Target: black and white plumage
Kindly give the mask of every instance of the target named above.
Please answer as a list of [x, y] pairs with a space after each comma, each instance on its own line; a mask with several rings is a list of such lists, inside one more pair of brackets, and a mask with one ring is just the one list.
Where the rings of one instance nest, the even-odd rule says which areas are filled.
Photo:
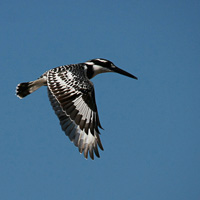
[[100, 133], [98, 128], [102, 128], [99, 118], [95, 98], [95, 94], [93, 84], [90, 79], [100, 73], [109, 72], [116, 72], [128, 76], [132, 78], [137, 79], [138, 78], [115, 66], [112, 62], [105, 59], [94, 59], [83, 63], [60, 66], [61, 67], [54, 68], [44, 73], [41, 77], [34, 81], [22, 83], [18, 84], [16, 90], [16, 94], [19, 98], [23, 98], [36, 90], [42, 86], [47, 86], [49, 99], [54, 110], [60, 121], [61, 128], [74, 144], [74, 145], [78, 147], [80, 153], [84, 152], [85, 159], [88, 157], [88, 152], [89, 150], [90, 157], [94, 160], [94, 152], [97, 157], [100, 157], [98, 150], [98, 145], [101, 150], [103, 149], [99, 135]]

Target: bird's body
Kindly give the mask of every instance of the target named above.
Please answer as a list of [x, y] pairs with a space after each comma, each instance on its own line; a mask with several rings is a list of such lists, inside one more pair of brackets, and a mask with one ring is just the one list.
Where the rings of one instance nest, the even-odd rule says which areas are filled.
[[74, 64], [61, 66], [50, 70], [44, 73], [41, 77], [34, 81], [19, 84], [16, 89], [16, 93], [19, 98], [23, 98], [36, 90], [42, 86], [47, 86], [49, 99], [54, 110], [60, 121], [60, 125], [65, 133], [70, 139], [79, 149], [80, 153], [84, 152], [85, 159], [88, 157], [88, 152], [89, 150], [90, 157], [94, 160], [94, 154], [99, 157], [98, 147], [103, 151], [103, 147], [100, 140], [98, 127], [102, 128], [100, 123], [96, 104], [95, 100], [95, 96], [93, 84], [90, 80], [92, 78], [96, 75], [100, 73], [107, 72], [117, 72], [133, 78], [138, 79], [136, 77], [118, 68], [111, 62], [107, 60], [103, 59], [94, 59], [84, 63]]

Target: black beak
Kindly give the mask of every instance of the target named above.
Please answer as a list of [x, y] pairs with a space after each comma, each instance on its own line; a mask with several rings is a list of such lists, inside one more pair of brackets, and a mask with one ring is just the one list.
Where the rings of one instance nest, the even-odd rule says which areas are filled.
[[120, 74], [124, 75], [137, 80], [138, 78], [135, 76], [119, 68], [115, 66], [115, 68], [113, 68], [113, 71]]

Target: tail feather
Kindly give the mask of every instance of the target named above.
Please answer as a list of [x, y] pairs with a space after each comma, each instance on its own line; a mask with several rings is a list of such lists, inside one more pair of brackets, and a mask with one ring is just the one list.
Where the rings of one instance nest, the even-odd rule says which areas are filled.
[[16, 90], [16, 95], [20, 98], [22, 99], [23, 98], [30, 94], [38, 89], [42, 86], [45, 85], [45, 79], [41, 78], [42, 79], [37, 79], [36, 81], [24, 82], [17, 85]]
[[18, 84], [16, 90], [16, 94], [19, 98], [23, 98], [31, 93], [30, 91], [31, 83], [32, 82], [26, 82]]

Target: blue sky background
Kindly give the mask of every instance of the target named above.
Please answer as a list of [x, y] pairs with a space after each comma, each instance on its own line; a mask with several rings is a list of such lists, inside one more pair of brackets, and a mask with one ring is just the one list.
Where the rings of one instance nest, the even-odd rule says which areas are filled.
[[[98, 199], [171, 200], [200, 200], [200, 88], [199, 84], [200, 72], [200, 1], [194, 0], [142, 1], [111, 1], [107, 0], [97, 1], [8, 1], [0, 0], [0, 9], [1, 81], [0, 160], [0, 198], [5, 200], [16, 199], [24, 200], [47, 199], [51, 200], [58, 199]], [[99, 57], [103, 57], [111, 60], [119, 67], [137, 76], [138, 81], [113, 73], [99, 75], [92, 80], [95, 85], [96, 97], [101, 123], [105, 130], [101, 132], [101, 138], [105, 151], [100, 153], [101, 159], [86, 160], [71, 143], [59, 126], [59, 122], [50, 105], [45, 87], [24, 99], [20, 100], [14, 95], [16, 85], [20, 82], [34, 80], [47, 70], [65, 64], [77, 63]]]

